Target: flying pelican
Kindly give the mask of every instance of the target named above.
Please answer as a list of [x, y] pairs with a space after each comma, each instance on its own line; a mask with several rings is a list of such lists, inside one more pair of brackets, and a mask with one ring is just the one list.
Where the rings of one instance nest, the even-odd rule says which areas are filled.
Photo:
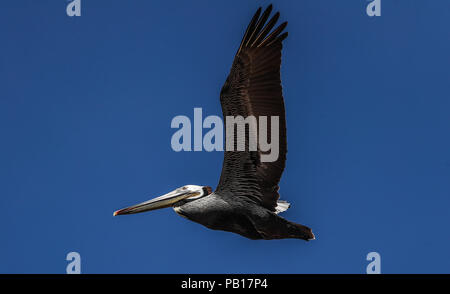
[[201, 224], [211, 229], [233, 232], [251, 239], [271, 239], [294, 238], [309, 240], [316, 239], [311, 229], [303, 225], [288, 221], [277, 214], [289, 208], [290, 204], [279, 199], [278, 184], [285, 166], [287, 149], [285, 113], [280, 76], [282, 42], [289, 33], [283, 31], [287, 25], [286, 21], [272, 31], [280, 15], [278, 11], [267, 23], [272, 10], [272, 4], [261, 14], [261, 6], [251, 20], [235, 56], [230, 73], [220, 93], [223, 116], [279, 116], [279, 156], [275, 162], [264, 162], [260, 160], [263, 153], [258, 146], [257, 151], [225, 151], [223, 165], [219, 183], [214, 193], [209, 186], [186, 185], [160, 197], [132, 206], [114, 212], [114, 216], [118, 215], [138, 213], [172, 206], [176, 213], [190, 220]]

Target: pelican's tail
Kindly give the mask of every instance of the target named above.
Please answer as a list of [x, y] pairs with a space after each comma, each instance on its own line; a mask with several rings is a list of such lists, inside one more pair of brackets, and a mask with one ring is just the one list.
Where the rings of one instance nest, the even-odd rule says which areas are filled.
[[293, 231], [295, 232], [296, 238], [302, 239], [308, 241], [317, 239], [315, 237], [315, 236], [312, 231], [309, 227], [291, 222], [290, 222], [295, 228]]

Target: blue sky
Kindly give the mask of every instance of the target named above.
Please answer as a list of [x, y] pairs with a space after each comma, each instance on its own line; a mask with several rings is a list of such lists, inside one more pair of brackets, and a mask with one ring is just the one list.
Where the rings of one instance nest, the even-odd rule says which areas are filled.
[[345, 1], [325, 0], [271, 1], [287, 22], [289, 34], [283, 49], [282, 79], [287, 115], [288, 159], [279, 194], [293, 205], [284, 215], [287, 219], [312, 227], [318, 239], [311, 242], [296, 240], [254, 241], [229, 233], [209, 230], [178, 216], [170, 209], [123, 217], [112, 217], [113, 210], [160, 195], [184, 184], [217, 185], [223, 156], [220, 152], [173, 152], [170, 145], [172, 118], [179, 114], [193, 117], [193, 107], [202, 107], [204, 115], [221, 115], [219, 93], [246, 25], [258, 6], [266, 6], [270, 1], [156, 1], [82, 0], [82, 16], [71, 18], [65, 12], [67, 1], [6, 0], [0, 2], [0, 233], [0, 273], [65, 273], [67, 254], [72, 251], [80, 252], [83, 273], [365, 273], [367, 254], [372, 251], [380, 252], [382, 273], [448, 273], [450, 254], [449, 214], [450, 200], [450, 2], [446, 0], [423, 1], [411, 0], [382, 1], [382, 16], [373, 18], [366, 16], [366, 0]]

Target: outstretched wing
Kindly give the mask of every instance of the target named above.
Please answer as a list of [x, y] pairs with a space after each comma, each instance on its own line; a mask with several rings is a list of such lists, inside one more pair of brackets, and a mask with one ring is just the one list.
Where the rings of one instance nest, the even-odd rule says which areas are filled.
[[[215, 193], [220, 194], [231, 194], [235, 197], [241, 197], [259, 204], [274, 212], [279, 197], [278, 190], [278, 184], [285, 166], [287, 149], [286, 134], [285, 112], [280, 75], [282, 41], [287, 37], [288, 33], [282, 33], [288, 22], [283, 23], [272, 31], [279, 17], [278, 12], [267, 22], [272, 9], [272, 4], [261, 14], [261, 8], [259, 8], [249, 24], [236, 55], [229, 75], [221, 91], [220, 97], [224, 119], [228, 116], [241, 116], [245, 118], [249, 116], [267, 116], [268, 126], [268, 140], [272, 140], [270, 118], [272, 116], [279, 116], [279, 155], [277, 160], [273, 162], [261, 162], [261, 155], [265, 154], [258, 145], [257, 151], [248, 151], [249, 142], [248, 136], [239, 139], [245, 140], [246, 151], [225, 151], [221, 177]], [[238, 132], [234, 132], [234, 143], [238, 141]]]

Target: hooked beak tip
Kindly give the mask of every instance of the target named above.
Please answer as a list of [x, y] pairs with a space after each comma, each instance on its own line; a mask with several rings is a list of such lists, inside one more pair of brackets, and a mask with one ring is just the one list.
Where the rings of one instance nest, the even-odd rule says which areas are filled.
[[119, 214], [119, 210], [118, 210], [114, 212], [113, 215], [114, 216], [120, 215]]

